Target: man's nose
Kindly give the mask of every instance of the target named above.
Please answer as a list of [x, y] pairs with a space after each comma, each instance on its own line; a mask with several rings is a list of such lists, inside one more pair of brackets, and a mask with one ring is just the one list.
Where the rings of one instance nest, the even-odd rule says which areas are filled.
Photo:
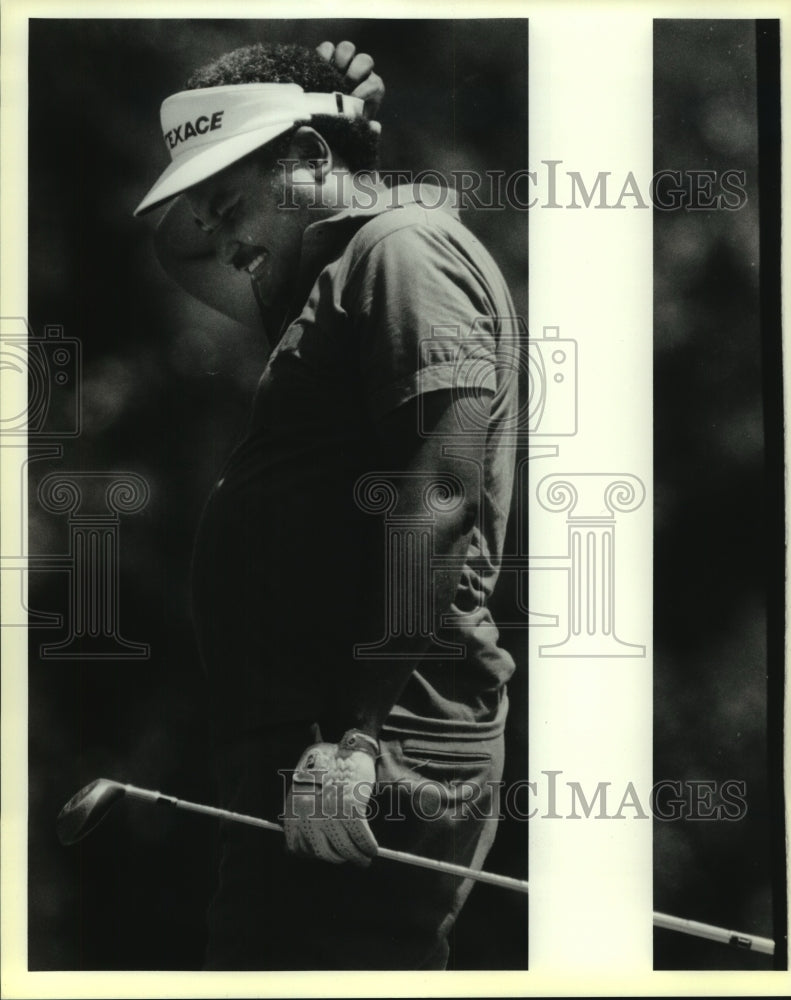
[[234, 258], [239, 248], [239, 242], [235, 240], [226, 237], [218, 239], [216, 250], [216, 257], [219, 263], [225, 266], [234, 267]]

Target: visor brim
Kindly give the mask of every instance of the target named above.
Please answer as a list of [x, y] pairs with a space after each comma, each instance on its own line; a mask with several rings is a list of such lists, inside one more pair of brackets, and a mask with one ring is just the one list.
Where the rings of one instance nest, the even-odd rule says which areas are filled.
[[199, 147], [181, 156], [163, 172], [132, 214], [137, 217], [158, 207], [197, 184], [220, 172], [285, 132], [292, 126], [293, 121], [264, 127], [226, 138], [219, 142]]

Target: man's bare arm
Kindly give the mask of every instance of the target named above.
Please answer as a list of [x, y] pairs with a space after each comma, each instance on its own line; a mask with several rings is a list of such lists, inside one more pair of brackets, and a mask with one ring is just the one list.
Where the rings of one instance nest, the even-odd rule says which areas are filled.
[[[459, 505], [448, 504], [447, 513], [433, 512], [433, 552], [414, 552], [411, 579], [424, 575], [431, 581], [434, 622], [423, 622], [415, 635], [393, 637], [390, 648], [397, 658], [352, 661], [339, 683], [336, 723], [340, 731], [355, 728], [376, 737], [430, 641], [424, 637], [451, 607], [461, 575], [458, 568], [438, 570], [432, 566], [417, 566], [417, 560], [448, 556], [462, 558], [466, 555], [473, 527], [479, 515], [481, 480], [485, 442], [480, 435], [466, 439], [461, 437], [458, 410], [466, 404], [450, 390], [440, 390], [398, 408], [381, 427], [383, 479], [388, 471], [401, 472], [398, 505], [390, 514], [404, 518], [407, 523], [426, 514], [423, 494], [432, 477], [440, 484], [449, 473], [458, 484]], [[361, 622], [362, 641], [376, 641], [382, 637], [389, 568], [386, 564], [383, 545], [376, 546], [383, 558], [370, 562], [370, 578], [361, 590], [370, 597]], [[475, 404], [475, 414], [485, 418], [491, 397], [484, 395]], [[418, 432], [418, 421], [433, 433], [423, 438]]]
[[[472, 462], [458, 459], [459, 431], [458, 408], [464, 405], [451, 390], [438, 390], [402, 405], [380, 425], [380, 470], [385, 481], [389, 472], [398, 483], [399, 502], [390, 515], [404, 518], [407, 524], [425, 516], [424, 492], [433, 479], [440, 488], [454, 478], [458, 504], [449, 503], [446, 513], [435, 512], [433, 520], [433, 546], [431, 552], [414, 550], [412, 565], [405, 567], [407, 581], [422, 577], [432, 582], [433, 622], [421, 621], [411, 637], [400, 633], [391, 643], [392, 659], [354, 660], [350, 649], [347, 669], [336, 676], [335, 712], [321, 724], [325, 742], [308, 747], [298, 763], [287, 798], [284, 819], [287, 847], [295, 853], [332, 862], [348, 861], [365, 866], [377, 852], [377, 842], [366, 820], [365, 807], [375, 786], [379, 732], [429, 643], [426, 634], [451, 607], [461, 574], [458, 568], [435, 573], [431, 562], [438, 556], [465, 557], [479, 508], [480, 470], [485, 443], [464, 440], [464, 453]], [[383, 544], [372, 547], [380, 555], [369, 563], [360, 593], [363, 602], [360, 640], [381, 639], [389, 572]], [[476, 414], [486, 415], [491, 398], [487, 395], [476, 402]], [[418, 426], [433, 433], [427, 438], [418, 433]]]

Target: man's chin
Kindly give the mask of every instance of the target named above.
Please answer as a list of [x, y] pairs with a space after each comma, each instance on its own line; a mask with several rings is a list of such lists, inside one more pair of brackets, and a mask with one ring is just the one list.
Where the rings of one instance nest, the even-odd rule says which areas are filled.
[[283, 297], [284, 290], [280, 284], [274, 280], [270, 267], [264, 264], [255, 276], [251, 275], [251, 282], [257, 302], [262, 309], [268, 310], [276, 306]]
[[299, 263], [298, 258], [291, 263], [284, 260], [282, 256], [265, 252], [265, 259], [256, 266], [250, 276], [256, 298], [260, 306], [265, 309], [280, 308], [284, 300], [289, 298], [292, 291]]
[[257, 296], [260, 302], [268, 304], [277, 298], [280, 290], [278, 286], [282, 283], [279, 277], [279, 271], [276, 260], [266, 251], [262, 251], [245, 270], [249, 275], [251, 282], [255, 288]]

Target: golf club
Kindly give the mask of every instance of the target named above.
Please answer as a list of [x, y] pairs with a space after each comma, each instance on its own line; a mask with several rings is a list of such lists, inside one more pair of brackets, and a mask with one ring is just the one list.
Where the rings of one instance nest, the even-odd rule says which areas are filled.
[[[280, 825], [263, 819], [181, 799], [158, 792], [100, 777], [80, 790], [66, 803], [56, 819], [56, 831], [61, 844], [70, 845], [80, 840], [92, 831], [117, 802], [126, 797], [154, 804], [163, 804], [182, 810], [282, 833], [283, 829]], [[774, 943], [771, 939], [656, 912], [652, 915], [655, 927], [711, 940], [740, 949], [755, 951], [770, 955], [774, 955]], [[464, 877], [499, 887], [527, 893], [529, 882], [508, 876], [476, 870], [457, 864], [423, 857], [406, 852], [378, 847], [377, 857]]]
[[[158, 792], [100, 777], [76, 793], [64, 806], [55, 822], [58, 839], [65, 845], [73, 844], [91, 832], [120, 799], [127, 797], [159, 805], [168, 805], [178, 809], [281, 833], [284, 829], [280, 825], [260, 818], [180, 799]], [[460, 876], [501, 887], [527, 892], [529, 883], [512, 877], [474, 870], [458, 864], [423, 857], [406, 852], [378, 847], [377, 857]]]

